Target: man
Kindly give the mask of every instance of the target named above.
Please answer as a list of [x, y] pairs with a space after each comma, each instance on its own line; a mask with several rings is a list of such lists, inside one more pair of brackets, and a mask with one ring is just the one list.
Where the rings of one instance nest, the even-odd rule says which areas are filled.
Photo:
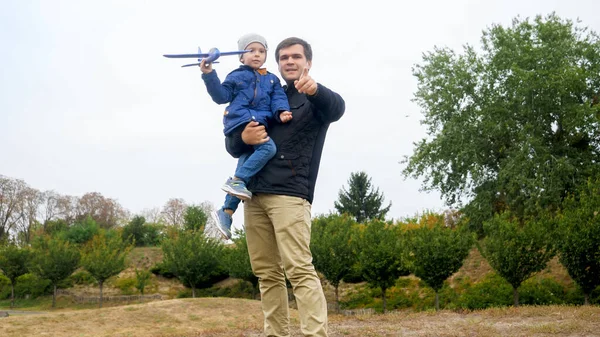
[[317, 82], [308, 74], [312, 63], [312, 47], [302, 39], [292, 37], [282, 41], [277, 47], [275, 55], [280, 73], [287, 84], [286, 92], [293, 118], [287, 124], [270, 124], [268, 134], [263, 126], [253, 122], [246, 127], [238, 139], [228, 139], [226, 143], [227, 150], [235, 157], [249, 147], [273, 139], [277, 147], [277, 153], [248, 184], [248, 189], [254, 194], [251, 200], [245, 202], [244, 214], [247, 242], [253, 272], [259, 278], [262, 307], [265, 319], [264, 328], [266, 336], [289, 336], [289, 311], [285, 275], [290, 280], [298, 306], [302, 333], [306, 336], [327, 336], [327, 307], [320, 281], [314, 268], [310, 249], [311, 219], [311, 205], [326, 133], [330, 123], [339, 120], [345, 111], [345, 103], [341, 96]]

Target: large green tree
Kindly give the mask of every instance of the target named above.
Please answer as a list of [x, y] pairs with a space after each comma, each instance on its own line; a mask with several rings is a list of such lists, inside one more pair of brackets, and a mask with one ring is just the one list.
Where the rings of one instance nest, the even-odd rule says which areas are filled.
[[218, 275], [223, 271], [223, 267], [220, 262], [224, 256], [223, 245], [220, 241], [207, 237], [199, 230], [193, 231], [173, 231], [170, 237], [162, 242], [162, 248], [164, 255], [163, 262], [166, 268], [179, 278], [184, 284], [192, 289], [192, 295], [195, 299], [197, 287], [206, 285], [214, 276]]
[[197, 205], [187, 206], [183, 216], [184, 220], [184, 230], [197, 230], [203, 232], [208, 218], [207, 214], [204, 209], [200, 206]]
[[34, 243], [34, 252], [30, 266], [30, 270], [42, 278], [50, 280], [53, 287], [53, 292], [52, 307], [56, 307], [56, 298], [57, 284], [68, 277], [78, 268], [80, 260], [80, 251], [75, 245], [61, 239], [44, 236], [37, 239]]
[[378, 188], [373, 188], [371, 179], [366, 172], [359, 172], [351, 173], [348, 183], [348, 190], [344, 187], [339, 191], [338, 200], [334, 202], [334, 206], [340, 214], [346, 213], [354, 217], [359, 224], [374, 219], [378, 219], [383, 220], [391, 207], [391, 201], [387, 206], [383, 206], [385, 200], [383, 193], [380, 193]]
[[369, 285], [380, 288], [382, 292], [383, 312], [386, 311], [387, 304], [386, 291], [395, 284], [398, 278], [402, 276], [406, 276], [410, 274], [409, 263], [407, 256], [405, 233], [397, 226], [390, 225], [378, 220], [373, 221], [360, 227], [356, 244], [359, 252], [358, 257], [362, 275]]
[[105, 281], [109, 278], [118, 274], [126, 268], [126, 264], [125, 260], [131, 248], [127, 243], [123, 242], [121, 236], [113, 234], [111, 235], [104, 233], [94, 236], [92, 240], [88, 243], [84, 249], [81, 264], [98, 282], [100, 294], [99, 301], [99, 307], [102, 307], [103, 299], [103, 286]]
[[160, 240], [160, 232], [162, 225], [157, 224], [147, 223], [145, 217], [137, 215], [133, 217], [131, 221], [127, 225], [123, 226], [122, 233], [123, 239], [135, 243], [135, 246], [154, 246], [159, 244]]
[[476, 243], [479, 250], [489, 263], [492, 268], [513, 287], [513, 300], [514, 306], [519, 306], [518, 289], [520, 285], [534, 274], [544, 269], [550, 259], [556, 255], [556, 242], [552, 228], [552, 220], [548, 215], [525, 219], [516, 217], [508, 211], [506, 211], [485, 222], [483, 226], [485, 238]]
[[512, 25], [507, 27], [495, 24], [483, 32], [480, 49], [467, 45], [461, 54], [447, 48], [437, 48], [424, 54], [422, 63], [412, 70], [419, 83], [414, 100], [422, 109], [427, 136], [415, 144], [414, 154], [403, 161], [407, 164], [403, 172], [405, 176], [424, 177], [424, 190], [438, 190], [449, 205], [462, 205], [472, 227], [480, 231], [483, 221], [508, 208], [517, 215], [528, 214], [539, 205], [556, 209], [566, 194], [588, 177], [599, 171], [600, 129], [599, 125], [600, 107], [596, 102], [600, 88], [600, 40], [598, 35], [554, 14], [545, 17], [538, 16], [533, 19], [514, 19]]
[[316, 270], [322, 273], [329, 282], [335, 289], [335, 300], [336, 308], [339, 312], [339, 285], [343, 278], [350, 273], [353, 266], [357, 261], [357, 256], [352, 244], [353, 235], [356, 229], [356, 224], [354, 220], [347, 215], [337, 215], [321, 216], [316, 218], [312, 221], [311, 236], [311, 244], [310, 246], [313, 258], [313, 263]]
[[576, 194], [565, 199], [563, 213], [560, 218], [560, 224], [561, 230], [559, 250], [560, 261], [564, 265], [572, 279], [577, 283], [584, 293], [584, 303], [589, 305], [589, 297], [592, 291], [600, 285], [600, 179], [590, 180], [580, 188]]
[[30, 259], [31, 253], [30, 249], [21, 247], [14, 244], [9, 244], [0, 248], [0, 269], [6, 277], [10, 280], [11, 286], [11, 308], [13, 308], [15, 299], [14, 290], [18, 277], [28, 273], [28, 264]]
[[472, 233], [466, 230], [466, 226], [455, 228], [447, 227], [444, 223], [444, 216], [434, 216], [437, 221], [430, 225], [421, 220], [420, 226], [415, 229], [408, 231], [409, 239], [409, 247], [411, 263], [411, 269], [414, 275], [418, 277], [435, 291], [435, 308], [439, 311], [439, 296], [438, 292], [442, 288], [444, 281], [460, 269], [474, 243]]

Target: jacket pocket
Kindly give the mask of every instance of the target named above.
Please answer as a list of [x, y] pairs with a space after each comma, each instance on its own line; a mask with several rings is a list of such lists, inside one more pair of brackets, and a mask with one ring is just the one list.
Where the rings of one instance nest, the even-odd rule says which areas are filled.
[[296, 176], [297, 172], [296, 168], [298, 163], [297, 162], [299, 157], [300, 156], [296, 154], [282, 153], [277, 153], [275, 157], [275, 159], [281, 161], [280, 165], [284, 167], [285, 167], [284, 172], [286, 168], [288, 171], [289, 169], [288, 175], [292, 177]]

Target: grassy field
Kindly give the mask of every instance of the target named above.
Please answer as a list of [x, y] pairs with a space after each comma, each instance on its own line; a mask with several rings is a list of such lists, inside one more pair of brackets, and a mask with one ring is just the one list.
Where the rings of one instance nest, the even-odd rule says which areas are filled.
[[[69, 337], [102, 336], [144, 337], [205, 336], [223, 337], [242, 336], [261, 336], [262, 326], [262, 315], [259, 301], [227, 298], [200, 298], [196, 299], [177, 299], [99, 309], [68, 310], [62, 309], [47, 313], [32, 315], [18, 315], [0, 319], [0, 334], [5, 337], [40, 336]], [[378, 336], [600, 336], [600, 307], [594, 306], [580, 307], [556, 306], [538, 307], [498, 308], [472, 312], [430, 311], [416, 313], [411, 311], [398, 311], [385, 314], [349, 317], [329, 314], [330, 336], [355, 336], [359, 337]], [[300, 336], [297, 310], [291, 310], [292, 336]]]
[[[176, 280], [153, 276], [149, 294], [160, 293], [164, 300], [144, 303], [105, 302], [103, 309], [98, 309], [96, 304], [86, 304], [76, 303], [71, 296], [59, 296], [56, 309], [51, 309], [51, 296], [43, 296], [36, 299], [18, 299], [16, 310], [36, 311], [44, 313], [31, 315], [12, 315], [7, 318], [0, 318], [0, 337], [43, 336], [69, 337], [74, 336], [161, 336], [261, 336], [263, 318], [259, 301], [227, 298], [174, 299], [185, 288]], [[578, 336], [600, 336], [600, 307], [596, 306], [524, 306], [516, 308], [497, 308], [478, 311], [417, 311], [410, 309], [375, 315], [349, 316], [330, 314], [329, 318], [330, 336]], [[449, 280], [451, 284], [457, 279], [468, 278], [476, 282], [492, 271], [486, 260], [474, 249], [459, 272]], [[129, 258], [130, 267], [118, 278], [134, 277], [134, 268], [146, 269], [162, 259], [160, 248], [135, 248]], [[551, 277], [566, 286], [573, 286], [572, 281], [558, 260], [554, 258], [545, 270], [534, 277]], [[97, 296], [97, 286], [90, 285], [70, 288], [69, 292], [84, 296]], [[291, 309], [292, 336], [300, 336], [297, 311]], [[359, 285], [343, 284], [340, 291], [342, 299]], [[111, 286], [110, 282], [105, 291], [105, 295], [120, 295], [122, 291]], [[326, 297], [330, 303], [333, 299], [333, 288], [325, 283]], [[8, 310], [9, 300], [2, 300], [0, 304], [0, 310]], [[220, 286], [228, 287], [235, 280], [224, 280]]]

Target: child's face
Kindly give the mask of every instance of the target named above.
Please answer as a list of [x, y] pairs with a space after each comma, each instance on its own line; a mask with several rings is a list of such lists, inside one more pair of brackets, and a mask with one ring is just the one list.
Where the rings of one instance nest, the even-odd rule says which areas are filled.
[[250, 50], [252, 51], [242, 54], [241, 59], [242, 63], [251, 67], [254, 69], [258, 69], [265, 63], [266, 59], [266, 50], [262, 43], [254, 42], [246, 47], [246, 50]]

